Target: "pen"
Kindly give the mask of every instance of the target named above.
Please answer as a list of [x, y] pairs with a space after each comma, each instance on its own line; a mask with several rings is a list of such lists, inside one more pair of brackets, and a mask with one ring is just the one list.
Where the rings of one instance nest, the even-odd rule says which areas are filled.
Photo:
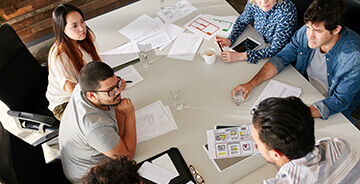
[[132, 83], [132, 81], [124, 81], [127, 83]]
[[223, 50], [220, 43], [218, 42], [217, 42], [221, 51], [222, 53], [223, 51]]

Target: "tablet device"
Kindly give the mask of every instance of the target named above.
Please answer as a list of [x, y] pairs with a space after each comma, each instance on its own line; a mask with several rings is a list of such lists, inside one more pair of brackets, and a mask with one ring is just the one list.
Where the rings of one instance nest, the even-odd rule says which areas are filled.
[[258, 48], [260, 48], [258, 47], [262, 45], [257, 41], [251, 38], [252, 37], [247, 37], [247, 38], [234, 47], [232, 49], [236, 51], [237, 52], [244, 52], [248, 50], [253, 50]]

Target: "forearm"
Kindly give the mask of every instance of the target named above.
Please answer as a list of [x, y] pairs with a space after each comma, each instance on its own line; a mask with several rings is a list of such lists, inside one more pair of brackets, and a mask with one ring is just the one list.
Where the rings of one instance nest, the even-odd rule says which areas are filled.
[[253, 89], [256, 86], [269, 79], [276, 75], [278, 72], [275, 66], [271, 63], [267, 62], [253, 78], [253, 79], [248, 82], [249, 86], [250, 84]]
[[135, 114], [133, 114], [133, 115], [125, 117], [125, 124], [123, 138], [126, 148], [127, 146], [128, 153], [128, 157], [132, 159], [134, 157], [135, 153], [137, 140], [136, 127], [136, 121]]

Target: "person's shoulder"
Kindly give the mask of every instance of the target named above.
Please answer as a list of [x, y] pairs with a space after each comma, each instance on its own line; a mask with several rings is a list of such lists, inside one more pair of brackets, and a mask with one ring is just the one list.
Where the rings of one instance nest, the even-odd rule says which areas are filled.
[[283, 15], [287, 15], [292, 14], [297, 15], [297, 13], [295, 5], [291, 0], [285, 0], [281, 2], [276, 5], [277, 6], [277, 10], [279, 14]]
[[351, 29], [347, 27], [346, 27], [343, 33], [340, 33], [345, 36], [344, 42], [351, 47], [352, 47], [352, 49], [356, 50], [359, 55], [360, 51], [360, 35]]

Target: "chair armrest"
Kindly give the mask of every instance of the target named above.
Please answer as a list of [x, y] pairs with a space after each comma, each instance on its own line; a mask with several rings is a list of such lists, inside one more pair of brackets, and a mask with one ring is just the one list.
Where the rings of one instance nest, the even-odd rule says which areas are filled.
[[351, 117], [357, 121], [360, 120], [360, 106], [359, 106], [351, 113]]
[[54, 118], [49, 116], [42, 115], [31, 113], [18, 111], [14, 111], [10, 110], [6, 113], [10, 116], [19, 120], [24, 120], [18, 126], [23, 129], [34, 130], [43, 133], [45, 132], [45, 129], [58, 129], [59, 125], [58, 121]]

